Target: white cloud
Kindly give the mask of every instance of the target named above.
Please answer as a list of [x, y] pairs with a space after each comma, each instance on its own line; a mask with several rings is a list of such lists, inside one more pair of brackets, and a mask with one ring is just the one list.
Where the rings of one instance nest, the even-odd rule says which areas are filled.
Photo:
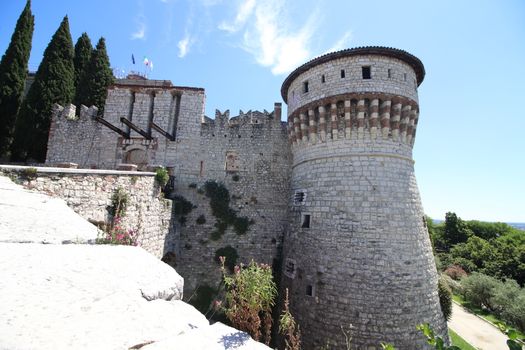
[[310, 43], [318, 21], [318, 11], [314, 10], [303, 25], [295, 30], [291, 30], [288, 24], [289, 20], [285, 13], [285, 1], [279, 0], [243, 0], [238, 6], [235, 19], [229, 22], [222, 22], [218, 28], [231, 33], [242, 32], [241, 48], [252, 54], [258, 63], [271, 69], [272, 73], [276, 75], [288, 72], [311, 57]]
[[183, 58], [189, 53], [191, 45], [192, 45], [194, 40], [192, 39], [188, 33], [186, 33], [184, 37], [178, 42], [177, 46], [179, 50], [178, 56], [179, 58]]
[[146, 31], [146, 25], [143, 21], [139, 21], [137, 30], [131, 34], [131, 39], [133, 40], [138, 39], [142, 40], [145, 39]]
[[256, 4], [256, 0], [246, 0], [240, 3], [237, 12], [235, 19], [231, 22], [224, 21], [219, 24], [219, 29], [232, 33], [236, 32], [241, 29], [248, 19], [252, 14]]
[[326, 53], [337, 51], [347, 48], [352, 37], [352, 33], [351, 31], [347, 31], [339, 38], [333, 46], [326, 51]]

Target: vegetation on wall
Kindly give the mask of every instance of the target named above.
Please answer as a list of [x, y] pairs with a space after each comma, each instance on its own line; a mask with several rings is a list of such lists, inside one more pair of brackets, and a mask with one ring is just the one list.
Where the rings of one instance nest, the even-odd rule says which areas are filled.
[[115, 191], [111, 198], [111, 205], [107, 206], [108, 213], [111, 215], [110, 222], [105, 224], [102, 228], [104, 232], [103, 236], [97, 239], [97, 244], [138, 245], [138, 238], [137, 233], [132, 229], [126, 229], [123, 225], [123, 219], [125, 216], [129, 200], [129, 196], [123, 188], [118, 187]]
[[129, 195], [122, 187], [118, 187], [115, 191], [111, 198], [111, 205], [107, 209], [109, 213], [112, 217], [123, 217], [125, 216], [129, 200]]
[[196, 223], [200, 225], [202, 225], [206, 223], [206, 220], [204, 215], [203, 214], [201, 215], [196, 219]]
[[205, 195], [210, 199], [210, 205], [212, 212], [216, 219], [215, 229], [212, 233], [211, 237], [215, 240], [220, 239], [230, 225], [232, 226], [236, 233], [240, 235], [245, 234], [254, 222], [245, 217], [238, 217], [236, 212], [230, 208], [230, 195], [228, 189], [222, 184], [215, 181], [207, 181], [204, 186]]
[[179, 222], [182, 226], [186, 221], [186, 216], [197, 206], [195, 206], [189, 201], [184, 197], [179, 195], [177, 195], [173, 197], [173, 210], [175, 215], [178, 219]]
[[225, 257], [225, 262], [224, 264], [228, 269], [230, 272], [234, 272], [234, 268], [236, 264], [239, 257], [237, 250], [230, 245], [228, 245], [228, 246], [217, 249], [215, 253], [215, 260], [220, 266], [221, 262], [221, 257]]
[[158, 184], [161, 187], [159, 188], [164, 188], [168, 182], [169, 178], [169, 175], [167, 169], [163, 167], [160, 167], [156, 169], [155, 174], [155, 179]]
[[32, 38], [34, 26], [34, 17], [31, 11], [31, 2], [28, 0], [24, 9], [18, 19], [8, 47], [0, 62], [0, 159], [8, 160], [10, 156], [10, 146], [13, 141], [14, 129], [18, 112], [22, 103], [23, 96], [28, 67], [28, 61], [32, 44]]

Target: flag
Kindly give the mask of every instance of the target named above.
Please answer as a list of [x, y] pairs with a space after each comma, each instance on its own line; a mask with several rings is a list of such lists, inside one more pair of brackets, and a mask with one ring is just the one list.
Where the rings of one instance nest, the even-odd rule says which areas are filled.
[[135, 59], [133, 53], [131, 57], [132, 61], [132, 64], [135, 64]]
[[153, 70], [153, 62], [151, 61], [149, 61], [149, 66], [150, 70]]
[[144, 58], [143, 62], [147, 67], [149, 65], [149, 61], [147, 57], [145, 55]]

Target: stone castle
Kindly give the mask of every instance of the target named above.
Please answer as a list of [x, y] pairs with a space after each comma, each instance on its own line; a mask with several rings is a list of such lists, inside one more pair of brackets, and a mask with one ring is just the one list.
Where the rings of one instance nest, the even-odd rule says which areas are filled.
[[[271, 264], [280, 273], [281, 288], [289, 288], [291, 310], [300, 325], [305, 349], [346, 348], [347, 336], [351, 336], [352, 349], [377, 349], [381, 341], [391, 342], [399, 349], [421, 349], [427, 345], [415, 326], [428, 321], [438, 335], [446, 335], [446, 324], [440, 309], [437, 290], [437, 275], [414, 172], [412, 154], [419, 114], [417, 90], [425, 75], [422, 61], [405, 51], [382, 47], [362, 47], [330, 53], [311, 60], [293, 71], [282, 84], [281, 94], [288, 107], [288, 122], [281, 122], [281, 103], [275, 103], [273, 112], [242, 111], [235, 117], [216, 111], [214, 119], [205, 117], [205, 89], [175, 86], [168, 80], [121, 79], [109, 88], [103, 117], [97, 117], [97, 108], [81, 106], [80, 117], [75, 117], [75, 105], [57, 108], [51, 124], [46, 163], [73, 162], [84, 168], [113, 169], [132, 163], [142, 170], [158, 166], [168, 167], [174, 197], [191, 204], [186, 213], [180, 214], [163, 253], [172, 256], [177, 270], [185, 279], [185, 295], [198, 294], [201, 288], [215, 288], [220, 278], [215, 255], [220, 248], [234, 250], [240, 262], [256, 261]], [[228, 191], [229, 206], [238, 216], [249, 220], [247, 232], [240, 232], [227, 224], [224, 235], [213, 234], [221, 224], [202, 189], [209, 180], [223, 184]]]

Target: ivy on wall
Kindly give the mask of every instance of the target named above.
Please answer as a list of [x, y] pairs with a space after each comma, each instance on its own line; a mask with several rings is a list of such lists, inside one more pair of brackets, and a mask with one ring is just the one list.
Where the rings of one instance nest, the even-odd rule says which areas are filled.
[[211, 237], [214, 241], [220, 239], [230, 225], [232, 226], [235, 232], [239, 235], [245, 234], [254, 222], [245, 217], [238, 217], [236, 212], [230, 208], [230, 195], [228, 189], [222, 184], [211, 180], [204, 183], [204, 190], [205, 194], [210, 200], [210, 206], [213, 214], [217, 220], [215, 227], [216, 229], [212, 232]]

